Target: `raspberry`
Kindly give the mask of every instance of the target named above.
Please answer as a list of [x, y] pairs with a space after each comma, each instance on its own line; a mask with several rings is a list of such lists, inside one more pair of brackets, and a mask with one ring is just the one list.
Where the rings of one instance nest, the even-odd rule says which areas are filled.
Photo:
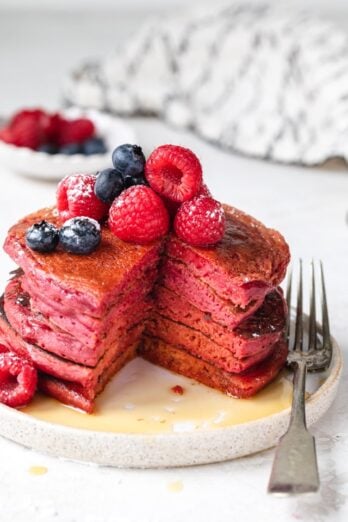
[[206, 184], [202, 183], [202, 184], [198, 192], [196, 197], [202, 196], [206, 196], [211, 198], [212, 196], [212, 195], [209, 189]]
[[12, 137], [12, 143], [19, 147], [27, 147], [34, 150], [38, 148], [41, 142], [41, 138], [42, 132], [39, 123], [33, 118], [29, 117], [18, 122], [15, 127], [11, 129]]
[[[161, 197], [169, 213], [171, 220], [174, 220], [176, 214], [181, 204], [178, 202], [176, 202], [165, 197]], [[211, 193], [206, 184], [202, 183], [201, 187], [200, 188], [196, 197], [201, 196], [205, 196], [212, 197]]]
[[225, 222], [225, 216], [223, 208], [221, 204], [210, 197], [200, 196], [182, 204], [177, 213], [174, 222], [174, 229], [178, 237], [184, 241], [194, 246], [211, 246], [221, 240], [224, 234]]
[[77, 174], [66, 177], [58, 184], [57, 191], [57, 208], [60, 216], [64, 221], [74, 217], [82, 216], [89, 217], [98, 221], [107, 215], [108, 209], [108, 205], [98, 199], [94, 192], [94, 188], [96, 181], [96, 177], [88, 174]]
[[12, 407], [18, 407], [26, 405], [33, 397], [35, 393], [37, 384], [37, 372], [30, 362], [17, 356], [13, 353], [9, 352], [0, 354], [0, 402]]
[[171, 219], [172, 222], [181, 204], [165, 197], [162, 197], [162, 201], [163, 201], [169, 213], [169, 215]]
[[30, 110], [28, 113], [24, 112], [18, 115], [11, 121], [15, 122], [10, 124], [9, 128], [7, 126], [8, 134], [6, 141], [19, 147], [27, 147], [33, 149], [37, 149], [42, 140], [42, 130], [39, 119], [36, 113], [32, 114]]
[[11, 119], [9, 123], [9, 128], [13, 128], [19, 123], [25, 120], [30, 119], [40, 124], [46, 119], [48, 118], [48, 115], [41, 109], [23, 109], [14, 114]]
[[201, 186], [202, 180], [202, 170], [200, 162], [193, 152], [180, 146], [170, 145], [163, 145], [154, 150], [149, 157], [145, 166], [145, 176], [150, 185], [155, 191], [169, 199], [178, 202], [183, 202], [192, 199], [198, 192]]
[[0, 130], [0, 140], [4, 141], [5, 143], [12, 144], [14, 139], [13, 134], [10, 128], [6, 127], [5, 127]]
[[36, 150], [41, 146], [45, 144], [64, 146], [72, 143], [79, 144], [93, 137], [95, 133], [95, 128], [93, 122], [87, 118], [81, 118], [73, 120], [67, 120], [58, 113], [50, 114], [40, 109], [25, 109], [16, 113], [11, 119], [6, 127], [0, 131], [0, 139], [6, 142], [22, 147], [28, 147]]
[[116, 236], [124, 241], [144, 244], [164, 236], [168, 232], [169, 224], [169, 217], [168, 212], [164, 204], [158, 195], [150, 188], [143, 185], [137, 185], [129, 188], [124, 191], [116, 198], [111, 206], [109, 214], [109, 227]]
[[0, 345], [0, 354], [5, 353], [7, 353], [9, 351], [7, 347], [1, 344]]
[[15, 114], [10, 121], [8, 127], [6, 128], [8, 132], [4, 139], [8, 143], [10, 143], [20, 147], [27, 147], [33, 149], [37, 149], [44, 140], [45, 136], [44, 128], [48, 120], [48, 116], [42, 109], [34, 109], [30, 110], [22, 110]]
[[95, 128], [93, 122], [86, 118], [80, 118], [73, 120], [66, 120], [62, 119], [59, 124], [59, 131], [57, 141], [59, 146], [61, 146], [73, 143], [81, 143], [94, 136], [95, 132]]
[[45, 141], [52, 144], [57, 144], [59, 135], [61, 131], [61, 127], [66, 120], [58, 113], [55, 113], [48, 116], [45, 122], [43, 129], [45, 137]]

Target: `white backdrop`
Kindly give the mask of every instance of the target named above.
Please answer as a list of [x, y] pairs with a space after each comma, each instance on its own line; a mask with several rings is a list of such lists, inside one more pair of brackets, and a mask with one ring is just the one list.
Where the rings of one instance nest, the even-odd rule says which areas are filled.
[[[143, 9], [164, 8], [181, 5], [198, 5], [202, 3], [202, 0], [0, 0], [0, 8], [13, 9], [23, 9], [27, 10], [40, 8], [56, 10], [67, 9], [71, 10], [80, 9], [97, 9], [106, 8], [115, 10], [120, 9], [142, 8]], [[245, 0], [246, 2], [263, 3], [267, 1], [280, 5], [283, 4], [289, 6], [297, 5], [312, 9], [318, 13], [334, 13], [332, 14], [348, 13], [348, 0]]]
[[[104, 11], [122, 12], [127, 13], [137, 11], [138, 17], [158, 11], [165, 11], [175, 8], [182, 8], [186, 10], [194, 6], [198, 6], [206, 3], [211, 4], [211, 0], [0, 0], [0, 28], [1, 26], [1, 11], [6, 12], [15, 12], [21, 11], [26, 13], [45, 12], [83, 12], [85, 13], [98, 11], [101, 16]], [[348, 32], [348, 0], [231, 0], [231, 2], [238, 1], [248, 3], [263, 3], [267, 2], [288, 7], [307, 9], [316, 16], [328, 18], [335, 22]], [[212, 0], [216, 3], [224, 0]]]

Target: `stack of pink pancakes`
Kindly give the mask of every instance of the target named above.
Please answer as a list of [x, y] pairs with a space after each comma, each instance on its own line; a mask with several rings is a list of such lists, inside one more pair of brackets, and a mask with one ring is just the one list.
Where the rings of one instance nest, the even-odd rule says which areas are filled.
[[286, 359], [287, 351], [283, 338], [286, 313], [286, 307], [281, 292], [277, 287], [284, 277], [289, 258], [288, 247], [279, 232], [268, 229], [254, 219], [235, 209], [226, 207], [227, 223], [225, 236], [219, 244], [210, 249], [195, 248], [184, 243], [174, 236], [169, 238], [156, 291], [155, 309], [148, 324], [142, 351], [143, 356], [156, 363], [237, 397], [250, 397], [276, 375]]
[[25, 232], [30, 225], [43, 219], [55, 223], [58, 218], [52, 210], [46, 209], [26, 217], [9, 231], [4, 248], [21, 269], [8, 284], [4, 293], [0, 326], [0, 340], [12, 350], [31, 359], [40, 372], [39, 382], [41, 389], [62, 401], [92, 412], [94, 400], [112, 376], [134, 357], [152, 304], [150, 294], [157, 276], [160, 242], [145, 246], [133, 245], [118, 240], [106, 226], [103, 230], [101, 246], [89, 256], [77, 256], [61, 251], [45, 254], [32, 251], [25, 245]]
[[250, 397], [276, 376], [286, 361], [287, 350], [282, 338], [286, 312], [282, 294], [278, 287], [284, 276], [289, 259], [289, 250], [282, 236], [236, 209], [225, 207], [227, 224], [224, 239], [213, 248], [195, 248], [184, 243], [173, 235], [148, 245], [135, 245], [118, 240], [106, 226], [102, 226], [102, 240], [97, 250], [86, 256], [73, 255], [59, 249], [49, 254], [34, 252], [25, 245], [25, 234], [29, 226], [43, 219], [60, 225], [55, 210], [45, 209], [26, 217], [9, 230], [4, 249], [20, 267], [8, 284], [0, 305], [0, 342], [13, 351], [30, 359], [39, 371], [39, 385], [42, 390], [63, 402], [91, 413], [96, 398], [113, 375], [138, 354], [154, 363], [237, 397]]

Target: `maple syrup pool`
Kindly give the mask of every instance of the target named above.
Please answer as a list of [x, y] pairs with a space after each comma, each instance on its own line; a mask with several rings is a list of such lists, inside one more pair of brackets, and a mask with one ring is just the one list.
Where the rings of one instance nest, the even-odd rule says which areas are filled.
[[[138, 358], [126, 366], [108, 385], [96, 402], [95, 412], [90, 415], [60, 403], [54, 399], [38, 394], [30, 405], [22, 409], [24, 413], [41, 420], [60, 425], [101, 432], [153, 434], [157, 433], [180, 432], [222, 428], [260, 419], [280, 412], [290, 406], [292, 395], [292, 385], [283, 373], [251, 399], [236, 399], [191, 380], [158, 367]], [[176, 393], [171, 389], [179, 384], [183, 389], [183, 394]]]

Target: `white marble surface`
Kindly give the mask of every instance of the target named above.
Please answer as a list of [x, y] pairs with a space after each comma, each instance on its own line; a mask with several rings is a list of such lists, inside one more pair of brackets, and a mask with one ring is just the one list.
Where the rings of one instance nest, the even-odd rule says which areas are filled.
[[[186, 469], [133, 471], [89, 466], [56, 460], [0, 439], [0, 498], [1, 522], [97, 522], [175, 522], [180, 520], [228, 522], [232, 520], [255, 521], [344, 521], [348, 515], [348, 473], [346, 464], [348, 456], [348, 407], [347, 370], [336, 401], [327, 415], [313, 428], [317, 441], [322, 488], [318, 494], [302, 498], [282, 499], [267, 496], [266, 488], [273, 455], [273, 450], [231, 462]], [[309, 261], [312, 257], [323, 259], [325, 265], [333, 334], [341, 345], [347, 362], [348, 332], [346, 324], [348, 312], [348, 284], [347, 271], [348, 249], [348, 170], [335, 165], [319, 169], [306, 169], [273, 165], [226, 154], [188, 134], [179, 133], [157, 121], [137, 119], [132, 121], [141, 143], [147, 152], [159, 144], [168, 142], [179, 143], [192, 148], [200, 157], [204, 166], [206, 180], [217, 198], [250, 212], [269, 225], [280, 229], [289, 241], [294, 259], [300, 256]], [[23, 104], [43, 102], [52, 107], [59, 104], [58, 77], [79, 59], [93, 50], [104, 53], [111, 36], [111, 20], [106, 17], [87, 18], [81, 26], [76, 19], [52, 18], [48, 16], [22, 18], [0, 12], [0, 112], [7, 112]], [[7, 228], [23, 214], [54, 201], [55, 185], [18, 177], [1, 169], [0, 214], [0, 242], [4, 239]], [[5, 255], [1, 253], [0, 282], [3, 287], [12, 264]], [[33, 476], [28, 471], [31, 466], [44, 466], [48, 468], [47, 475]], [[175, 492], [170, 491], [170, 483], [181, 480], [182, 490]], [[119, 31], [123, 35], [136, 25], [133, 19]], [[40, 35], [49, 41], [47, 48], [43, 48]], [[61, 44], [55, 37], [64, 33], [65, 37]], [[34, 60], [38, 64], [33, 72]]]

